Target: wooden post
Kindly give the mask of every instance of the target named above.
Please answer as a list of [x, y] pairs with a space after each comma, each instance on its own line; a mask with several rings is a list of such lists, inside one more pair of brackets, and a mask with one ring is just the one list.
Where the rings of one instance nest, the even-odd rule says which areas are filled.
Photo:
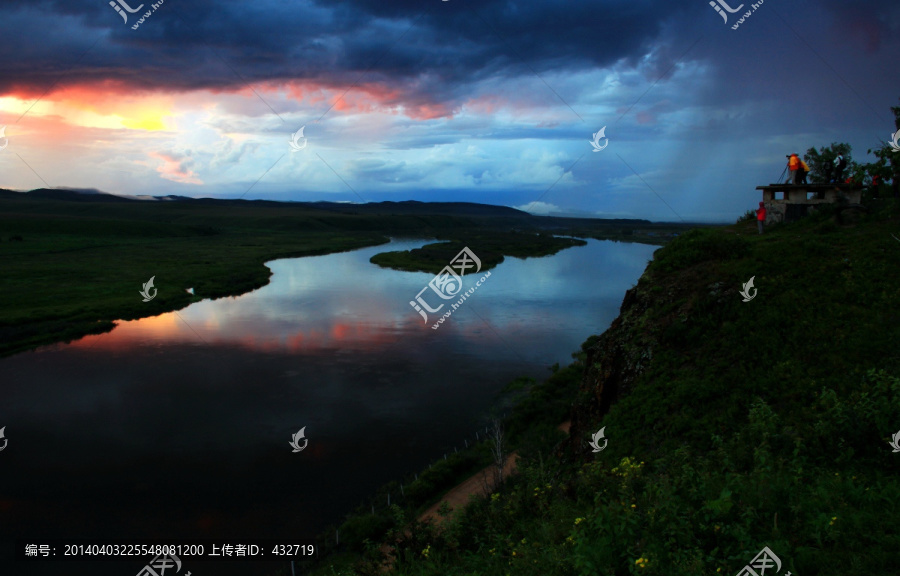
[[464, 439], [465, 445], [466, 450], [468, 447], [467, 439]]

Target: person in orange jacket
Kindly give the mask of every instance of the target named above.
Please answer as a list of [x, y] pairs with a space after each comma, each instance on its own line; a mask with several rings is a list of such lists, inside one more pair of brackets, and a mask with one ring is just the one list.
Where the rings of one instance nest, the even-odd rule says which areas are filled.
[[807, 179], [810, 169], [806, 162], [800, 159], [800, 183], [804, 184], [809, 183]]
[[765, 223], [767, 212], [764, 202], [760, 202], [759, 207], [756, 211], [757, 217], [758, 229], [758, 233], [761, 234], [763, 233], [764, 221]]
[[789, 155], [788, 167], [791, 174], [787, 183], [800, 184], [800, 174], [801, 166], [799, 157], [795, 152]]

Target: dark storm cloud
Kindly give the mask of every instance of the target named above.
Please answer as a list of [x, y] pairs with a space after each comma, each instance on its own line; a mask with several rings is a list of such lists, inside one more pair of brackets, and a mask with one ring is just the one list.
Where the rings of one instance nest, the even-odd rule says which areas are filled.
[[602, 67], [621, 60], [637, 62], [658, 39], [661, 23], [683, 9], [666, 2], [634, 1], [599, 2], [593, 1], [512, 3], [495, 1], [481, 2], [471, 7], [465, 2], [351, 0], [335, 3], [205, 0], [168, 0], [136, 31], [129, 27], [150, 6], [150, 1], [129, 0], [132, 8], [144, 3], [144, 9], [130, 17], [127, 26], [105, 0], [27, 2], [0, 0], [0, 20], [5, 40], [0, 46], [0, 92], [41, 93], [59, 79], [59, 87], [105, 81], [122, 82], [127, 88], [186, 90], [204, 88], [231, 90], [242, 88], [245, 82], [312, 80], [337, 87], [349, 86], [370, 68], [362, 83], [379, 82], [402, 87], [402, 98], [434, 102], [463, 98], [466, 85], [485, 77], [517, 76], [554, 70]]

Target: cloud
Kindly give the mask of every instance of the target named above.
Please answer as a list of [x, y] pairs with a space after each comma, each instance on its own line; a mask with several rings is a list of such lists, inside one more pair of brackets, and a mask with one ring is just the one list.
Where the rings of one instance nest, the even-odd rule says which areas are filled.
[[562, 211], [559, 207], [553, 204], [536, 201], [519, 206], [514, 206], [514, 208], [536, 215], [549, 215], [553, 213], [558, 213]]
[[162, 165], [158, 166], [156, 170], [163, 178], [177, 183], [188, 184], [202, 185], [203, 183], [191, 169], [194, 164], [194, 160], [190, 155], [190, 150], [185, 153], [169, 152], [149, 152], [148, 155], [163, 161]]

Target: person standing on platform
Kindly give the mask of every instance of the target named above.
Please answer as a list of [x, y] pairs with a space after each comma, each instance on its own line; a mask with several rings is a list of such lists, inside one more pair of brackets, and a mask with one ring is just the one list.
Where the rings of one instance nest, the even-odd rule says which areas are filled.
[[808, 182], [807, 178], [810, 171], [810, 169], [806, 162], [800, 159], [800, 183], [807, 184]]
[[790, 177], [786, 183], [799, 184], [800, 180], [800, 159], [796, 153], [793, 153], [788, 156], [788, 166], [790, 173]]
[[842, 154], [838, 154], [834, 160], [835, 174], [834, 179], [834, 183], [838, 184], [842, 183], [843, 176], [843, 172], [846, 167], [847, 163], [845, 159]]
[[765, 207], [765, 203], [761, 201], [759, 204], [759, 208], [756, 210], [758, 227], [758, 233], [763, 234], [764, 223], [766, 219], [767, 211]]

